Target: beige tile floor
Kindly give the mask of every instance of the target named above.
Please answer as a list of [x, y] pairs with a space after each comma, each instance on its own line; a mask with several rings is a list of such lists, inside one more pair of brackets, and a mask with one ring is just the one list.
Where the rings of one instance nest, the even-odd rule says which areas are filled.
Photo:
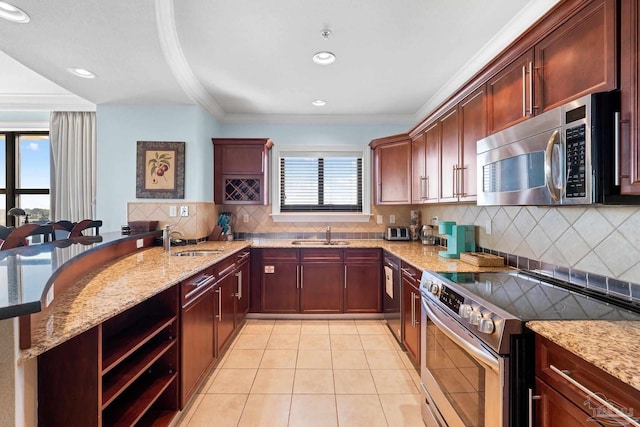
[[259, 320], [248, 320], [179, 423], [179, 427], [222, 426], [274, 426], [329, 427], [424, 426], [420, 413], [419, 376], [383, 322], [378, 320]]

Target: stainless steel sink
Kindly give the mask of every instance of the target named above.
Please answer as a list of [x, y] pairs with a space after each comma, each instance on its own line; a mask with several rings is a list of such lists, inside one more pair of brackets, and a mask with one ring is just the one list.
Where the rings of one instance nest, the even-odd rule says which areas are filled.
[[349, 241], [337, 240], [333, 240], [330, 242], [325, 241], [321, 240], [314, 240], [311, 239], [307, 240], [295, 240], [291, 242], [291, 244], [296, 245], [307, 245], [311, 246], [324, 245], [332, 245], [330, 246], [336, 245], [338, 246], [349, 245]]
[[207, 250], [203, 249], [201, 250], [189, 250], [177, 252], [172, 253], [173, 256], [178, 256], [180, 257], [185, 256], [189, 257], [204, 256], [219, 255], [223, 253], [223, 251], [219, 250]]

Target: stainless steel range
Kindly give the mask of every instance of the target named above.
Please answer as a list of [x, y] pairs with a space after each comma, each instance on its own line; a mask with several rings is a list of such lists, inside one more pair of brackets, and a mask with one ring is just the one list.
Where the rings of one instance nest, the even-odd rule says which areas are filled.
[[421, 282], [422, 304], [421, 371], [423, 394], [422, 417], [428, 427], [487, 426], [527, 426], [530, 421], [530, 391], [533, 387], [534, 367], [533, 334], [524, 327], [524, 322], [531, 320], [580, 320], [584, 319], [619, 320], [640, 320], [640, 309], [629, 303], [613, 304], [596, 295], [585, 295], [570, 284], [549, 279], [530, 271], [515, 271], [492, 273], [436, 273], [424, 271]]

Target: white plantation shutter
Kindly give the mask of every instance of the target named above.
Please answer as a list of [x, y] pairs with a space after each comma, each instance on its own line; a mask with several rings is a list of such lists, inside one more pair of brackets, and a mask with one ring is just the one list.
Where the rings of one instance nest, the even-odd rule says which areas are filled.
[[285, 153], [280, 159], [280, 212], [362, 212], [362, 154], [341, 152], [331, 153], [308, 153]]

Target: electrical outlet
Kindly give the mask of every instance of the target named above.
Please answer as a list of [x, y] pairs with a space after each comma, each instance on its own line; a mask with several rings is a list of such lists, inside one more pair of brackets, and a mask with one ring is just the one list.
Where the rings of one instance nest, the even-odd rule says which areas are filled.
[[383, 222], [383, 215], [377, 215], [377, 224], [382, 224]]
[[242, 218], [243, 218], [243, 223], [248, 223], [249, 221], [249, 215], [245, 213]]
[[431, 225], [434, 226], [438, 226], [438, 222], [439, 220], [437, 216], [433, 216], [435, 217], [432, 217], [431, 221]]
[[176, 217], [177, 215], [177, 206], [173, 205], [171, 206], [169, 206], [169, 217]]
[[188, 217], [189, 215], [189, 211], [188, 206], [184, 205], [182, 206], [180, 206], [180, 216], [183, 217]]
[[491, 235], [492, 231], [492, 223], [490, 219], [486, 221], [485, 226], [485, 232], [487, 235]]
[[395, 215], [391, 215], [390, 214], [389, 219], [390, 224], [395, 224], [396, 220], [396, 216]]

